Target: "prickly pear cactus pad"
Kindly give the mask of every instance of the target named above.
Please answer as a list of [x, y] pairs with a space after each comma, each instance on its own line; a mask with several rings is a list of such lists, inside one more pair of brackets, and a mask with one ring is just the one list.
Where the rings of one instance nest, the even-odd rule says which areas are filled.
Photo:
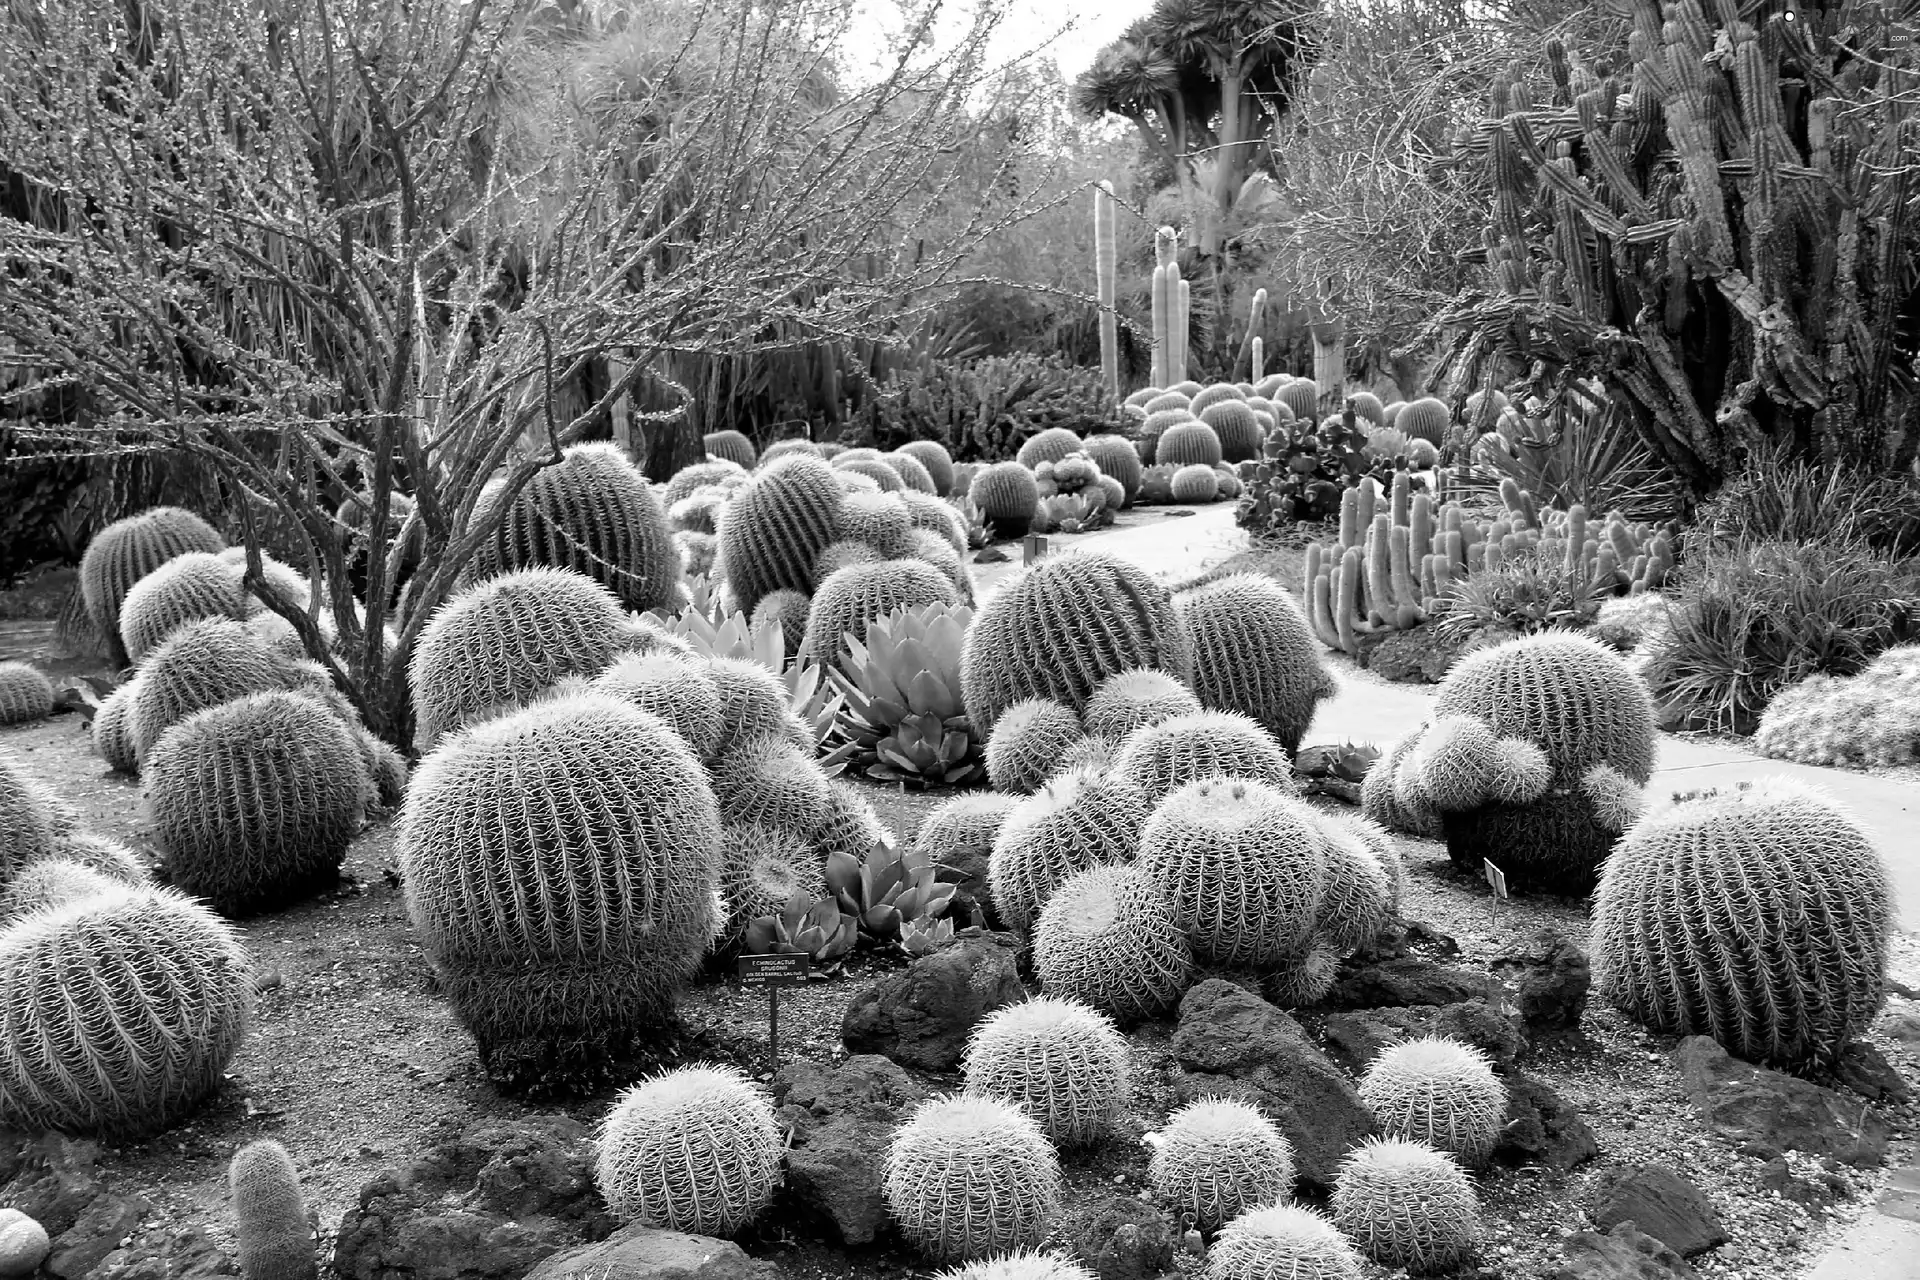
[[968, 1091], [1012, 1102], [1034, 1118], [1052, 1141], [1064, 1147], [1086, 1147], [1106, 1141], [1128, 1097], [1129, 1075], [1126, 1042], [1110, 1019], [1088, 1005], [1066, 998], [1042, 997], [1001, 1008], [977, 1025], [962, 1064]]
[[782, 1137], [767, 1094], [734, 1067], [691, 1066], [672, 1070], [646, 1080], [623, 1093], [606, 1117], [599, 1134], [595, 1181], [613, 1214], [622, 1221], [705, 1236], [732, 1236], [768, 1207], [781, 1181]]
[[1056, 1153], [1034, 1120], [1016, 1106], [996, 1099], [964, 1093], [925, 1101], [894, 1133], [887, 1153], [882, 1191], [887, 1208], [907, 1240], [928, 1257], [942, 1261], [982, 1259], [1011, 1250], [1036, 1246], [1044, 1239], [1061, 1208], [1062, 1182]]
[[1148, 1179], [1167, 1205], [1191, 1217], [1201, 1232], [1211, 1231], [1247, 1209], [1285, 1199], [1290, 1193], [1295, 1173], [1292, 1147], [1276, 1125], [1251, 1104], [1233, 1098], [1215, 1097], [1196, 1100], [1172, 1114], [1154, 1141]]
[[1664, 1033], [1710, 1035], [1740, 1057], [1793, 1070], [1829, 1063], [1870, 1024], [1882, 1005], [1893, 917], [1887, 868], [1863, 829], [1827, 795], [1788, 778], [1767, 778], [1741, 789], [1714, 793], [1656, 810], [1636, 823], [1610, 858], [1595, 896], [1592, 937], [1594, 991], [1633, 1018]]
[[1289, 754], [1296, 752], [1320, 701], [1336, 693], [1338, 688], [1320, 660], [1320, 647], [1305, 617], [1279, 583], [1264, 575], [1243, 573], [1220, 578], [1176, 597], [1176, 604], [1192, 638], [1194, 650], [1193, 688], [1204, 708], [1243, 713], [1271, 732]]
[[1132, 865], [1100, 865], [1070, 877], [1056, 890], [1039, 915], [1034, 944], [1035, 966], [1047, 994], [1083, 1001], [1127, 1023], [1171, 1009], [1185, 991], [1194, 963], [1186, 937], [1168, 905], [1139, 867]]

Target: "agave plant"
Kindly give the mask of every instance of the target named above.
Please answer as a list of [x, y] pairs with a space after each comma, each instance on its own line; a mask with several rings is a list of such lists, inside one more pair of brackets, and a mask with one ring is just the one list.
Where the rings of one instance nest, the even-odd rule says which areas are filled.
[[905, 926], [934, 919], [945, 913], [956, 887], [937, 880], [939, 868], [929, 852], [917, 849], [901, 850], [883, 839], [872, 847], [863, 860], [841, 850], [828, 855], [824, 878], [841, 911], [856, 922], [860, 933], [880, 943], [901, 941]]
[[966, 493], [949, 500], [965, 523], [968, 546], [975, 551], [990, 546], [992, 535], [983, 510]]
[[747, 925], [744, 949], [749, 954], [807, 954], [811, 961], [809, 977], [826, 978], [836, 971], [857, 942], [860, 932], [858, 921], [844, 913], [836, 897], [810, 898], [804, 893], [795, 893], [779, 913], [758, 918]]
[[1112, 515], [1105, 507], [1104, 501], [1091, 499], [1083, 492], [1058, 493], [1042, 499], [1038, 505], [1031, 527], [1036, 531], [1070, 533], [1088, 532], [1112, 521]]
[[916, 957], [934, 952], [953, 939], [955, 931], [955, 923], [950, 917], [936, 920], [922, 920], [910, 922], [902, 926], [898, 944], [901, 950], [910, 956]]
[[932, 604], [909, 609], [897, 609], [871, 623], [864, 644], [851, 638], [842, 666], [830, 673], [842, 702], [836, 731], [842, 745], [868, 776], [885, 781], [956, 786], [984, 772], [983, 746], [966, 719], [959, 677], [962, 643], [974, 613], [965, 605]]

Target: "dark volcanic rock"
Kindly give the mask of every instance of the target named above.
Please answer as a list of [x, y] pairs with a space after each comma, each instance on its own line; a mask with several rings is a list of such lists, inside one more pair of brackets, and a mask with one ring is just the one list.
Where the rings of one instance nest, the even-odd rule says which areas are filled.
[[1704, 1035], [1683, 1038], [1674, 1051], [1690, 1099], [1714, 1130], [1737, 1142], [1756, 1142], [1778, 1150], [1792, 1149], [1819, 1156], [1829, 1156], [1859, 1167], [1876, 1167], [1883, 1163], [1891, 1130], [1887, 1120], [1870, 1107], [1810, 1082], [1731, 1057], [1721, 1045]]
[[1494, 986], [1488, 976], [1410, 956], [1343, 969], [1330, 992], [1322, 1002], [1323, 1007], [1344, 1009], [1418, 1005], [1446, 1005], [1487, 998]]
[[1864, 1041], [1856, 1041], [1846, 1045], [1835, 1068], [1835, 1075], [1841, 1084], [1871, 1100], [1901, 1103], [1911, 1098], [1911, 1089], [1895, 1067], [1890, 1064], [1878, 1048]]
[[1517, 1016], [1501, 1013], [1483, 1001], [1468, 1001], [1446, 1006], [1389, 1007], [1318, 1014], [1314, 1023], [1327, 1044], [1330, 1056], [1345, 1069], [1359, 1076], [1384, 1047], [1408, 1039], [1437, 1035], [1453, 1038], [1480, 1048], [1499, 1065], [1509, 1065], [1527, 1047]]
[[965, 930], [950, 944], [911, 963], [906, 969], [879, 979], [854, 996], [843, 1017], [842, 1040], [852, 1053], [880, 1053], [910, 1067], [931, 1071], [950, 1070], [959, 1063], [974, 1025], [992, 1010], [1026, 999], [1027, 993], [1016, 972], [1016, 941], [1011, 935]]
[[1162, 1209], [1127, 1194], [1094, 1192], [1088, 1205], [1076, 1206], [1064, 1234], [1083, 1263], [1101, 1280], [1153, 1280], [1172, 1266], [1178, 1231], [1175, 1223]]
[[525, 1280], [683, 1280], [777, 1280], [782, 1273], [775, 1263], [753, 1260], [734, 1242], [631, 1224], [601, 1242], [584, 1245], [552, 1255], [526, 1274]]
[[1512, 1070], [1503, 1077], [1509, 1101], [1503, 1133], [1493, 1153], [1495, 1159], [1506, 1163], [1536, 1165], [1564, 1172], [1600, 1154], [1597, 1139], [1576, 1108], [1543, 1081], [1522, 1071]]
[[1638, 1230], [1633, 1222], [1624, 1222], [1605, 1233], [1582, 1231], [1569, 1238], [1565, 1246], [1566, 1263], [1550, 1275], [1549, 1280], [1695, 1280], [1698, 1273], [1670, 1248], [1657, 1239]]
[[787, 1189], [797, 1201], [829, 1219], [848, 1244], [869, 1244], [887, 1219], [881, 1188], [888, 1139], [900, 1121], [926, 1094], [893, 1060], [877, 1055], [859, 1055], [836, 1067], [801, 1061], [784, 1067], [771, 1083], [780, 1125], [793, 1133], [788, 1159]]
[[1495, 975], [1513, 987], [1515, 1004], [1529, 1032], [1539, 1037], [1576, 1028], [1586, 1007], [1592, 978], [1587, 954], [1557, 933], [1548, 931], [1506, 949], [1492, 964]]
[[1729, 1237], [1714, 1206], [1697, 1186], [1668, 1166], [1642, 1165], [1607, 1171], [1597, 1179], [1590, 1192], [1588, 1207], [1591, 1218], [1604, 1230], [1628, 1221], [1684, 1257], [1692, 1257], [1727, 1242]]

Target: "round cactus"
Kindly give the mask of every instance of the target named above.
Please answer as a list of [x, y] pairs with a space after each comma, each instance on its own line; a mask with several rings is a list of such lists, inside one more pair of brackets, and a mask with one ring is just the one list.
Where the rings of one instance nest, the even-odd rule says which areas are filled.
[[952, 586], [960, 602], [970, 604], [973, 600], [973, 583], [959, 552], [940, 534], [929, 530], [913, 529], [909, 536], [909, 556], [935, 568]]
[[595, 1182], [612, 1215], [624, 1222], [708, 1236], [732, 1236], [753, 1221], [771, 1202], [781, 1182], [782, 1138], [768, 1097], [752, 1081], [732, 1067], [692, 1066], [670, 1070], [631, 1087], [616, 1100], [598, 1133]]
[[901, 492], [907, 487], [894, 466], [876, 456], [871, 458], [836, 459], [833, 465], [843, 478], [850, 476], [862, 477], [874, 484], [879, 492], [889, 494]]
[[157, 507], [110, 524], [93, 537], [83, 554], [79, 574], [83, 606], [95, 627], [109, 642], [116, 660], [124, 659], [119, 627], [120, 608], [128, 592], [142, 578], [176, 556], [192, 552], [218, 553], [226, 547], [224, 539], [199, 516], [178, 507]]
[[1319, 417], [1317, 407], [1320, 394], [1319, 386], [1311, 379], [1295, 378], [1278, 387], [1269, 396], [1277, 404], [1284, 404], [1295, 417], [1315, 421]]
[[988, 871], [995, 909], [1008, 927], [1020, 935], [1029, 933], [1043, 908], [1059, 886], [1076, 874], [1097, 865], [1129, 861], [1138, 843], [1148, 814], [1144, 797], [1132, 786], [1086, 769], [1059, 774], [1014, 808], [1000, 828], [993, 845]]
[[1379, 397], [1368, 391], [1357, 391], [1349, 394], [1347, 399], [1357, 417], [1378, 426], [1385, 426], [1384, 406]]
[[1033, 795], [1055, 773], [1064, 754], [1084, 737], [1079, 719], [1067, 708], [1044, 697], [1027, 699], [1012, 706], [996, 722], [987, 743], [986, 760], [989, 778], [996, 791], [1017, 796]]
[[[1231, 464], [1259, 458], [1264, 440], [1264, 434], [1251, 406], [1238, 398], [1214, 404], [1200, 414], [1201, 421], [1213, 431], [1219, 446], [1219, 460]], [[1173, 461], [1166, 454], [1167, 438], [1163, 436], [1160, 451], [1161, 461]]]
[[1194, 464], [1181, 467], [1175, 471], [1171, 481], [1171, 498], [1173, 502], [1194, 505], [1210, 503], [1219, 497], [1219, 473], [1206, 465]]
[[1339, 1165], [1332, 1200], [1334, 1223], [1366, 1256], [1385, 1267], [1405, 1267], [1416, 1274], [1447, 1269], [1467, 1259], [1476, 1249], [1480, 1232], [1477, 1198], [1466, 1171], [1450, 1156], [1418, 1143], [1397, 1139], [1368, 1139], [1348, 1154]]
[[602, 585], [564, 568], [532, 568], [494, 578], [461, 592], [438, 611], [424, 629], [408, 670], [416, 711], [416, 748], [429, 751], [444, 735], [484, 717], [517, 707], [567, 676], [597, 676], [627, 644], [631, 633], [619, 601]]
[[1202, 707], [1194, 692], [1180, 681], [1164, 672], [1150, 669], [1139, 669], [1116, 673], [1102, 681], [1086, 704], [1083, 716], [1086, 733], [1121, 743], [1135, 731], [1178, 716], [1200, 712]]
[[1075, 875], [1059, 885], [1041, 912], [1034, 933], [1034, 963], [1044, 989], [1051, 995], [1078, 1000], [1106, 1011], [1124, 1022], [1154, 1016], [1173, 1006], [1184, 992], [1192, 969], [1192, 956], [1185, 937], [1164, 900], [1137, 867], [1129, 865], [1099, 865]]
[[880, 819], [876, 810], [859, 787], [841, 777], [828, 778], [826, 805], [818, 820], [807, 834], [806, 842], [818, 856], [824, 857], [834, 852], [847, 852], [863, 857], [878, 842], [895, 843], [894, 834]]
[[1215, 1097], [1199, 1099], [1173, 1113], [1153, 1144], [1148, 1178], [1165, 1205], [1191, 1217], [1197, 1229], [1209, 1233], [1249, 1208], [1275, 1203], [1289, 1195], [1295, 1174], [1292, 1146], [1274, 1123], [1250, 1104], [1233, 1098]]
[[752, 921], [781, 911], [796, 893], [816, 901], [825, 894], [821, 860], [807, 844], [787, 834], [756, 824], [722, 826], [720, 891], [726, 910], [726, 922], [712, 949], [723, 954], [737, 949]]
[[784, 737], [765, 737], [742, 742], [718, 760], [713, 772], [713, 787], [722, 819], [730, 824], [758, 823], [802, 840], [810, 838], [826, 817], [831, 799], [827, 778], [812, 757]]
[[297, 668], [272, 652], [266, 642], [241, 623], [229, 618], [206, 618], [180, 626], [146, 658], [138, 677], [129, 686], [126, 732], [135, 757], [142, 764], [164, 732], [193, 713], [247, 694], [286, 690], [297, 681]]
[[1067, 1257], [1033, 1250], [1022, 1250], [1011, 1254], [966, 1264], [940, 1273], [934, 1280], [1096, 1280], [1095, 1274]]
[[1324, 832], [1314, 811], [1299, 799], [1249, 778], [1219, 778], [1190, 783], [1169, 795], [1148, 818], [1139, 842], [1139, 864], [1146, 877], [1165, 898], [1175, 919], [1201, 956], [1229, 965], [1265, 965], [1305, 952], [1314, 929], [1325, 876]]
[[844, 539], [867, 543], [883, 558], [900, 558], [908, 553], [908, 535], [911, 528], [910, 513], [901, 495], [894, 493], [846, 494], [842, 500], [839, 522]]
[[1046, 997], [1002, 1007], [975, 1026], [962, 1063], [966, 1090], [1012, 1103], [1031, 1115], [1050, 1139], [1062, 1147], [1082, 1147], [1100, 1144], [1111, 1135], [1128, 1093], [1129, 1072], [1126, 1042], [1109, 1018], [1089, 1006], [1070, 999]]
[[171, 559], [139, 580], [129, 589], [120, 607], [120, 640], [130, 660], [138, 664], [179, 625], [204, 618], [219, 617], [242, 619], [248, 615], [247, 602], [232, 564], [213, 552], [189, 552]]
[[1199, 419], [1172, 424], [1160, 434], [1156, 446], [1155, 459], [1157, 463], [1178, 467], [1199, 466], [1211, 469], [1222, 461], [1222, 445], [1213, 428]]
[[318, 1274], [312, 1228], [294, 1164], [287, 1150], [277, 1141], [264, 1138], [240, 1148], [228, 1166], [229, 1195], [234, 1214], [241, 1274], [248, 1280], [312, 1280]]
[[781, 457], [796, 453], [819, 457], [824, 457], [823, 447], [807, 439], [792, 437], [772, 441], [761, 450], [756, 465], [763, 468]]
[[1594, 990], [1632, 1018], [1663, 1033], [1710, 1035], [1739, 1057], [1792, 1069], [1831, 1063], [1874, 1018], [1883, 1002], [1892, 920], [1888, 870], [1864, 829], [1824, 793], [1786, 778], [1771, 778], [1658, 809], [1635, 824], [1609, 859], [1594, 898], [1593, 935]]
[[1176, 597], [1176, 603], [1193, 642], [1193, 690], [1204, 708], [1243, 713], [1269, 731], [1289, 754], [1296, 752], [1321, 700], [1337, 693], [1337, 686], [1319, 659], [1320, 647], [1303, 615], [1284, 589], [1274, 580], [1261, 574], [1243, 573], [1220, 578]]
[[1452, 424], [1452, 413], [1445, 402], [1433, 397], [1426, 397], [1403, 404], [1390, 424], [1411, 439], [1423, 440], [1436, 447], [1443, 446]]
[[1148, 399], [1141, 406], [1149, 417], [1155, 413], [1168, 412], [1176, 409], [1190, 414], [1191, 396], [1178, 391], [1168, 390]]
[[86, 831], [76, 830], [56, 839], [53, 857], [78, 864], [123, 885], [139, 886], [151, 883], [145, 866], [131, 850], [117, 841]]
[[0, 661], [0, 725], [19, 724], [44, 718], [51, 714], [55, 700], [55, 691], [51, 682], [40, 670], [24, 662]]
[[936, 441], [920, 440], [906, 443], [896, 450], [896, 454], [912, 458], [926, 471], [933, 487], [931, 492], [942, 499], [952, 493], [954, 486], [954, 462], [948, 450]]
[[165, 1130], [193, 1111], [217, 1088], [228, 1062], [244, 1036], [254, 994], [246, 949], [231, 929], [210, 910], [169, 889], [125, 888], [53, 909], [31, 913], [0, 932], [0, 1122], [19, 1128], [50, 1128], [123, 1140]]
[[1467, 1165], [1481, 1164], [1490, 1155], [1502, 1133], [1507, 1105], [1506, 1092], [1486, 1055], [1474, 1047], [1443, 1037], [1425, 1037], [1390, 1046], [1381, 1052], [1369, 1066], [1359, 1085], [1360, 1097], [1373, 1112], [1386, 1136], [1421, 1143], [1453, 1155]]
[[691, 464], [675, 472], [660, 489], [660, 499], [663, 507], [670, 509], [703, 488], [719, 484], [743, 483], [748, 472], [736, 463], [724, 460], [710, 460]]
[[919, 492], [928, 496], [937, 496], [937, 490], [932, 473], [912, 454], [897, 452], [886, 456], [883, 460], [896, 471], [903, 485], [903, 492]]
[[138, 772], [138, 755], [134, 748], [131, 730], [131, 708], [138, 677], [118, 687], [97, 708], [90, 727], [94, 749], [114, 771], [129, 773]]
[[846, 658], [848, 637], [864, 644], [870, 623], [894, 611], [933, 604], [958, 605], [959, 596], [951, 581], [936, 568], [920, 560], [898, 560], [855, 565], [840, 569], [823, 580], [812, 597], [802, 652], [821, 664], [837, 665]]
[[969, 488], [969, 498], [980, 510], [998, 538], [1021, 537], [1027, 532], [1039, 502], [1038, 484], [1030, 470], [1016, 462], [998, 462], [976, 473]]
[[719, 696], [721, 733], [714, 755], [716, 761], [724, 759], [742, 745], [764, 738], [780, 738], [810, 756], [817, 746], [812, 733], [797, 717], [780, 679], [765, 667], [751, 660], [710, 658], [704, 664]]
[[715, 759], [723, 731], [720, 693], [710, 675], [699, 661], [670, 653], [622, 656], [592, 682], [592, 689], [614, 696], [663, 719], [703, 761]]
[[172, 882], [227, 915], [249, 914], [298, 900], [335, 883], [348, 846], [359, 830], [373, 791], [355, 737], [336, 715], [303, 693], [271, 692], [244, 696], [192, 714], [167, 730], [147, 755], [143, 771], [154, 836]]
[[1123, 489], [1124, 499], [1120, 505], [1130, 504], [1139, 490], [1143, 472], [1139, 451], [1131, 441], [1122, 436], [1105, 434], [1088, 437], [1082, 444], [1083, 450], [1104, 476], [1117, 481]]
[[1056, 1153], [1034, 1120], [1013, 1104], [965, 1093], [926, 1101], [894, 1133], [887, 1152], [882, 1189], [887, 1208], [909, 1242], [926, 1255], [940, 1261], [977, 1259], [1038, 1244], [1047, 1234], [1061, 1207], [1062, 1183]]
[[962, 695], [975, 733], [988, 734], [1008, 707], [1029, 697], [1049, 697], [1079, 714], [1101, 681], [1114, 673], [1139, 668], [1158, 668], [1184, 681], [1191, 675], [1191, 646], [1168, 593], [1149, 573], [1127, 561], [1102, 552], [1074, 552], [1045, 559], [1004, 584], [980, 609], [968, 631], [962, 658]]
[[1225, 1224], [1208, 1251], [1204, 1280], [1361, 1280], [1361, 1257], [1327, 1217], [1292, 1203], [1252, 1207]]
[[[535, 1070], [594, 1068], [600, 1051], [618, 1051], [635, 1030], [662, 1016], [700, 961], [711, 932], [719, 815], [699, 760], [659, 718], [604, 694], [557, 696], [452, 737], [419, 765], [399, 821], [397, 846], [410, 914], [456, 1013], [475, 1035], [488, 1066], [514, 1083], [519, 1041], [533, 1049]], [[512, 1062], [501, 1056], [509, 1042], [517, 1045]]]
[[1207, 386], [1193, 396], [1187, 406], [1196, 416], [1201, 416], [1210, 407], [1227, 402], [1244, 403], [1245, 396], [1234, 383], [1216, 383]]
[[914, 837], [914, 847], [930, 854], [935, 862], [939, 863], [962, 851], [988, 852], [1008, 816], [1019, 803], [1017, 798], [997, 791], [963, 792], [940, 804], [923, 819]]
[[71, 859], [57, 855], [23, 866], [0, 893], [0, 923], [8, 923], [33, 911], [62, 906], [111, 892], [124, 886], [122, 882]]
[[[1398, 908], [1405, 871], [1386, 831], [1364, 818], [1319, 811], [1326, 855], [1320, 904], [1316, 911], [1316, 942], [1342, 956], [1369, 944]], [[1314, 996], [1297, 1003], [1313, 1003], [1320, 997]]]
[[954, 507], [947, 501], [914, 491], [907, 491], [897, 496], [907, 510], [911, 526], [914, 530], [928, 532], [936, 535], [951, 546], [956, 554], [963, 554], [967, 549], [966, 525]]
[[1056, 462], [1082, 449], [1082, 442], [1079, 436], [1068, 428], [1054, 427], [1040, 431], [1023, 442], [1017, 451], [1016, 459], [1019, 464], [1029, 469], [1037, 468], [1042, 462]]
[[1443, 834], [1438, 815], [1424, 804], [1412, 806], [1401, 803], [1397, 797], [1396, 782], [1420, 740], [1418, 734], [1402, 737], [1369, 768], [1362, 785], [1361, 812], [1364, 817], [1390, 831], [1435, 839]]
[[1159, 801], [1183, 785], [1210, 778], [1225, 777], [1253, 779], [1285, 791], [1294, 790], [1291, 756], [1271, 734], [1247, 716], [1235, 712], [1205, 711], [1172, 717], [1135, 730], [1124, 740], [1114, 762], [1114, 772], [1142, 789], [1151, 803]]
[[839, 521], [843, 491], [833, 467], [820, 458], [790, 453], [757, 472], [733, 497], [719, 532], [719, 568], [729, 584], [740, 609], [750, 614], [765, 595], [783, 588], [809, 595], [815, 584], [813, 565], [820, 551], [841, 537]]
[[[879, 563], [886, 559], [878, 549], [867, 542], [850, 539], [842, 539], [824, 547], [815, 560], [813, 571], [816, 582], [822, 582], [842, 569]], [[870, 496], [883, 496], [876, 493]]]
[[740, 431], [731, 428], [707, 433], [703, 437], [703, 447], [709, 456], [731, 462], [744, 469], [752, 470], [758, 460], [758, 454], [750, 439]]

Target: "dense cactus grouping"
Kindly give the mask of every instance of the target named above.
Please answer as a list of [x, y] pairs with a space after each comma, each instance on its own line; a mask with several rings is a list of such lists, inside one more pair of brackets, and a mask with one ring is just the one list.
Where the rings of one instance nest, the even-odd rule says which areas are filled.
[[108, 642], [113, 657], [123, 660], [127, 657], [120, 639], [120, 613], [123, 602], [137, 582], [175, 557], [192, 552], [216, 553], [226, 549], [225, 539], [201, 517], [178, 507], [156, 507], [110, 524], [91, 539], [82, 557], [79, 576], [83, 605], [93, 626]]

